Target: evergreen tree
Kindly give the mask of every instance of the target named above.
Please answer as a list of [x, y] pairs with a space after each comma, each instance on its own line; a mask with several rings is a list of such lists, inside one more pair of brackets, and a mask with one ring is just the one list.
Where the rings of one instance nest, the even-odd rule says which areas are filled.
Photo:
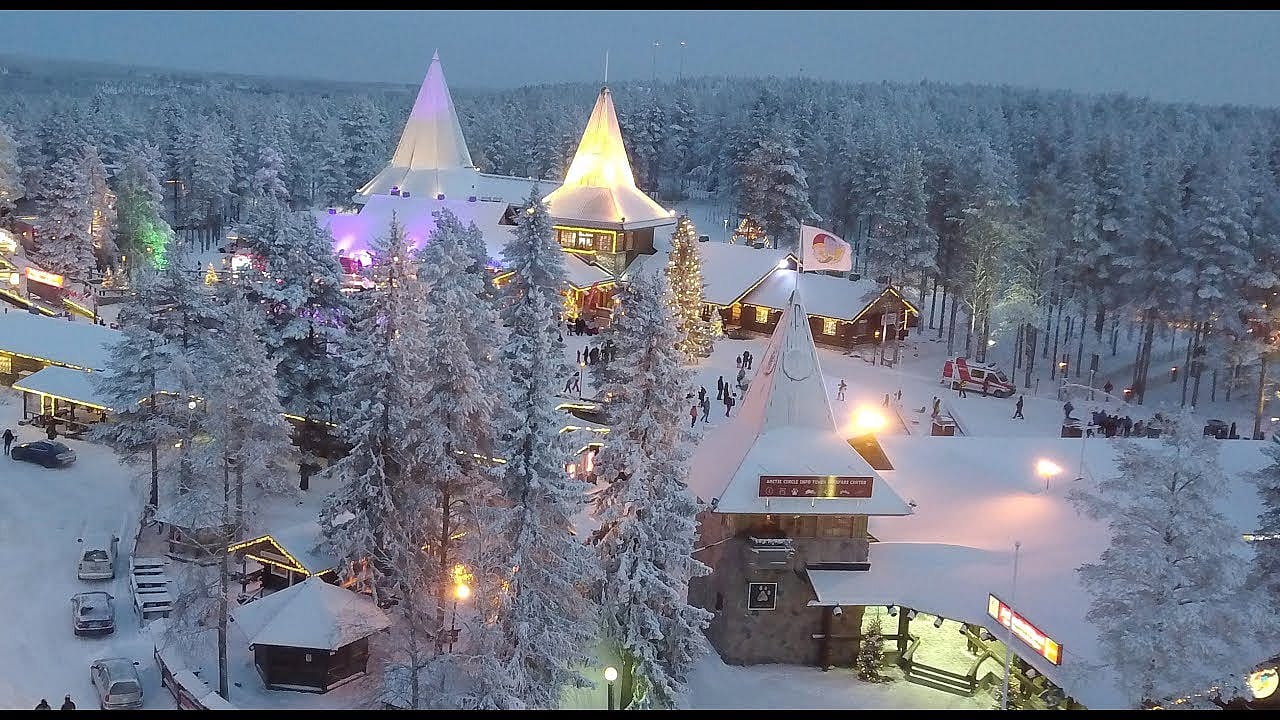
[[593, 553], [573, 532], [573, 520], [585, 506], [586, 483], [564, 470], [572, 451], [560, 430], [561, 420], [554, 408], [566, 369], [558, 329], [558, 291], [564, 284], [563, 253], [555, 240], [548, 211], [535, 188], [526, 201], [514, 238], [503, 248], [507, 268], [514, 273], [504, 288], [503, 322], [510, 331], [502, 348], [503, 366], [511, 382], [502, 416], [504, 463], [500, 468], [500, 486], [511, 507], [501, 510], [501, 533], [509, 546], [507, 563], [511, 570], [499, 615], [501, 660], [508, 683], [494, 686], [508, 691], [480, 703], [497, 707], [556, 708], [564, 686], [588, 687], [580, 670], [591, 663], [597, 609], [584, 593], [598, 573]]
[[815, 222], [819, 219], [810, 205], [808, 184], [805, 171], [799, 164], [799, 153], [789, 133], [784, 130], [778, 130], [755, 143], [738, 165], [739, 206], [760, 223], [773, 247], [795, 251], [798, 246], [799, 226], [804, 223]]
[[90, 235], [99, 259], [99, 265], [103, 267], [114, 265], [118, 252], [115, 236], [117, 214], [115, 208], [116, 198], [107, 184], [106, 169], [95, 146], [89, 145], [84, 148], [82, 167], [89, 189], [88, 195], [91, 215]]
[[47, 270], [77, 279], [88, 279], [96, 265], [91, 228], [93, 219], [89, 184], [84, 173], [82, 158], [74, 156], [67, 156], [53, 164], [46, 173], [37, 205], [42, 221], [34, 255], [34, 260]]
[[9, 127], [0, 121], [0, 218], [13, 213], [17, 201], [26, 195], [19, 158], [18, 146]]
[[881, 672], [883, 649], [883, 631], [880, 617], [876, 614], [868, 624], [860, 639], [856, 659], [857, 672], [860, 679], [869, 682], [880, 682], [884, 679]]
[[95, 424], [90, 437], [111, 447], [127, 462], [150, 462], [150, 485], [148, 505], [154, 508], [159, 505], [159, 450], [170, 445], [176, 432], [159, 406], [160, 391], [168, 390], [170, 358], [167, 353], [166, 340], [156, 327], [157, 300], [154, 291], [154, 281], [152, 273], [140, 273], [136, 279], [134, 295], [121, 309], [118, 320], [121, 330], [119, 339], [109, 347], [105, 371], [91, 374], [96, 387], [112, 409], [112, 422]]
[[161, 162], [158, 147], [145, 142], [138, 142], [129, 145], [125, 152], [123, 165], [117, 177], [118, 190], [116, 202], [117, 242], [131, 271], [138, 267], [140, 259], [153, 267], [163, 267], [165, 263], [165, 251], [173, 239], [173, 233], [164, 217], [164, 202], [163, 191], [155, 171]]
[[258, 159], [258, 168], [254, 173], [251, 191], [255, 197], [269, 199], [288, 208], [290, 194], [284, 179], [285, 173], [284, 162], [279, 153], [274, 147], [265, 146], [260, 149]]
[[1280, 444], [1269, 443], [1265, 451], [1273, 462], [1257, 473], [1261, 507], [1258, 517], [1257, 539], [1251, 544], [1254, 555], [1254, 576], [1261, 584], [1263, 607], [1269, 606], [1275, 613], [1280, 608]]
[[1238, 534], [1217, 508], [1226, 493], [1226, 476], [1218, 462], [1218, 447], [1189, 415], [1170, 419], [1168, 436], [1156, 447], [1140, 442], [1117, 443], [1117, 473], [1072, 490], [1067, 497], [1084, 513], [1108, 524], [1112, 543], [1097, 562], [1083, 564], [1078, 570], [1092, 597], [1087, 617], [1098, 629], [1103, 656], [1117, 669], [1134, 708], [1217, 687], [1224, 698], [1243, 696], [1242, 684], [1254, 660], [1255, 638], [1275, 637], [1273, 613], [1222, 612], [1221, 597], [1232, 597], [1243, 607], [1254, 607], [1252, 587], [1247, 583], [1248, 560]]
[[382, 138], [385, 119], [382, 111], [367, 98], [359, 97], [350, 101], [344, 109], [339, 119], [342, 176], [343, 182], [339, 199], [343, 204], [347, 203], [356, 190], [373, 178], [381, 168], [387, 156]]
[[704, 304], [702, 279], [696, 229], [687, 215], [681, 215], [672, 238], [672, 248], [666, 270], [668, 281], [672, 290], [673, 308], [678, 334], [677, 348], [684, 354], [687, 362], [695, 363], [712, 353], [712, 340], [710, 323], [703, 319]]
[[696, 504], [687, 488], [688, 452], [684, 445], [683, 415], [689, 384], [689, 372], [682, 367], [665, 279], [641, 273], [633, 277], [623, 293], [622, 309], [615, 317], [618, 356], [613, 362], [630, 374], [626, 382], [611, 381], [603, 390], [612, 394], [610, 440], [597, 457], [597, 475], [608, 483], [593, 497], [594, 514], [602, 526], [594, 542], [604, 571], [601, 593], [606, 634], [620, 652], [633, 679], [633, 696], [626, 705], [670, 707], [676, 703], [691, 667], [702, 651], [702, 632], [711, 614], [687, 603], [689, 578], [706, 575], [709, 569], [691, 557], [696, 531]]

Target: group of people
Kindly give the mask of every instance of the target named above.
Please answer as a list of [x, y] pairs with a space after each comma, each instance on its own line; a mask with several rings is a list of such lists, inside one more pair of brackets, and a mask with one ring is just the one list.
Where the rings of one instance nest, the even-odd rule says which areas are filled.
[[589, 347], [576, 352], [576, 363], [580, 366], [597, 364], [601, 362], [609, 362], [616, 356], [616, 347], [611, 338], [601, 346]]
[[[76, 707], [69, 694], [65, 696], [64, 701], [60, 709], [63, 710], [75, 710]], [[50, 710], [52, 709], [47, 700], [42, 698], [39, 704], [33, 709], [38, 710]]]
[[1097, 433], [1109, 438], [1119, 436], [1123, 437], [1140, 436], [1145, 432], [1141, 420], [1135, 422], [1128, 416], [1110, 415], [1104, 411], [1096, 410], [1092, 412], [1091, 424], [1086, 430], [1086, 435], [1092, 437]]
[[743, 372], [752, 368], [753, 356], [749, 350], [744, 350], [742, 354], [735, 358], [735, 363], [740, 372], [739, 378], [741, 378]]
[[[733, 407], [737, 404], [737, 397], [729, 383], [724, 380], [723, 376], [720, 376], [717, 381], [717, 394], [716, 399], [723, 402], [725, 406], [725, 417], [729, 417]], [[739, 387], [742, 387], [742, 380], [746, 371], [739, 369]]]
[[570, 335], [595, 335], [598, 331], [597, 329], [588, 325], [584, 319], [580, 317], [567, 321], [566, 324]]

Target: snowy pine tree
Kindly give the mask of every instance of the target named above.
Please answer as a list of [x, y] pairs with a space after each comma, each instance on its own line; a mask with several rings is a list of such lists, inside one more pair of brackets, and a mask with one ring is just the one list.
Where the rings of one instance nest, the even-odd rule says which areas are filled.
[[777, 130], [753, 144], [737, 167], [739, 191], [738, 205], [759, 222], [773, 247], [795, 251], [798, 245], [799, 225], [819, 220], [809, 201], [809, 190], [805, 171], [799, 164], [799, 153], [789, 133], [784, 130]]
[[881, 669], [883, 654], [883, 634], [880, 616], [876, 614], [868, 624], [859, 641], [856, 663], [857, 672], [860, 679], [869, 682], [879, 682], [883, 680]]
[[285, 173], [285, 167], [284, 162], [279, 153], [274, 147], [265, 146], [260, 149], [258, 159], [258, 169], [255, 171], [251, 185], [251, 192], [255, 197], [267, 198], [288, 208], [290, 194], [284, 179]]
[[117, 243], [130, 269], [135, 269], [142, 259], [154, 267], [164, 267], [165, 250], [173, 239], [173, 232], [164, 218], [164, 196], [155, 170], [162, 163], [157, 146], [142, 142], [130, 144], [125, 152], [123, 165], [117, 178], [116, 216], [117, 220]]
[[586, 687], [587, 683], [581, 672], [593, 660], [590, 651], [596, 639], [597, 607], [584, 593], [599, 572], [592, 552], [573, 531], [573, 520], [585, 507], [586, 483], [564, 470], [572, 451], [561, 429], [562, 420], [555, 408], [562, 377], [567, 373], [558, 332], [559, 290], [564, 284], [563, 252], [555, 240], [547, 209], [535, 189], [528, 198], [514, 237], [504, 248], [507, 269], [514, 273], [503, 289], [503, 321], [509, 331], [502, 352], [503, 366], [510, 385], [505, 397], [500, 485], [510, 506], [501, 510], [501, 531], [509, 547], [505, 556], [511, 570], [499, 615], [500, 634], [499, 655], [509, 684], [496, 686], [509, 689], [504, 696], [485, 698], [483, 706], [555, 709], [565, 686]]
[[672, 238], [672, 247], [666, 271], [674, 302], [673, 309], [678, 335], [677, 347], [684, 355], [688, 363], [695, 363], [712, 353], [712, 340], [710, 323], [703, 319], [704, 304], [700, 254], [697, 245], [697, 230], [687, 215], [681, 215]]
[[683, 425], [690, 373], [682, 367], [666, 284], [661, 275], [634, 275], [623, 294], [622, 308], [615, 316], [618, 357], [612, 362], [626, 369], [627, 381], [611, 381], [604, 390], [612, 395], [610, 439], [597, 457], [597, 475], [607, 484], [593, 497], [593, 513], [602, 526], [594, 542], [605, 573], [601, 589], [605, 633], [621, 655], [633, 679], [633, 695], [621, 705], [672, 707], [677, 702], [691, 667], [702, 651], [702, 634], [711, 614], [688, 603], [688, 580], [710, 571], [691, 556], [696, 532], [696, 504], [687, 487], [688, 460]]
[[118, 251], [115, 239], [116, 220], [115, 197], [107, 183], [106, 169], [95, 146], [89, 145], [84, 148], [82, 167], [89, 189], [89, 201], [91, 216], [90, 235], [101, 266], [111, 266], [117, 259]]
[[18, 146], [9, 127], [0, 121], [0, 217], [10, 214], [14, 211], [17, 201], [26, 195], [26, 189], [23, 182], [21, 169], [19, 162]]
[[91, 230], [93, 218], [90, 192], [81, 157], [69, 156], [54, 163], [45, 175], [40, 195], [37, 199], [38, 210], [43, 220], [33, 259], [44, 269], [77, 279], [88, 279], [96, 264]]
[[1266, 451], [1273, 462], [1257, 473], [1261, 507], [1258, 517], [1257, 537], [1251, 545], [1254, 555], [1254, 577], [1261, 582], [1264, 606], [1269, 605], [1273, 612], [1280, 612], [1280, 444], [1268, 443]]
[[1104, 657], [1115, 666], [1134, 709], [1147, 701], [1159, 702], [1217, 687], [1224, 699], [1243, 695], [1243, 680], [1262, 651], [1254, 644], [1257, 638], [1274, 637], [1275, 626], [1264, 613], [1222, 611], [1221, 598], [1230, 596], [1241, 607], [1252, 607], [1246, 550], [1238, 534], [1217, 509], [1225, 492], [1225, 474], [1218, 462], [1218, 443], [1202, 434], [1191, 416], [1179, 416], [1169, 422], [1170, 434], [1158, 444], [1136, 441], [1116, 443], [1117, 473], [1072, 490], [1067, 496], [1082, 512], [1109, 525], [1111, 544], [1096, 563], [1088, 563], [1077, 569], [1092, 597], [1087, 617], [1098, 629]]

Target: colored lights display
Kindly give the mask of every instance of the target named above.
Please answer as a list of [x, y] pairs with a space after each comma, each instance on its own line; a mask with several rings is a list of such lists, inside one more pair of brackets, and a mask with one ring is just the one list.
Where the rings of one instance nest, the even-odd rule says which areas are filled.
[[988, 615], [1010, 630], [1016, 636], [1042, 656], [1057, 666], [1062, 664], [1062, 645], [1050, 638], [1020, 615], [1013, 611], [1009, 605], [1000, 600], [995, 596], [989, 594], [988, 605]]

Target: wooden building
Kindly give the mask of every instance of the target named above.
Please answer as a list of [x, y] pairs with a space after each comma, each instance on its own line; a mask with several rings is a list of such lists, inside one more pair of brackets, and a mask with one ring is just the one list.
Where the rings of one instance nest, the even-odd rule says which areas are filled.
[[267, 595], [300, 583], [310, 577], [316, 576], [329, 583], [338, 583], [337, 560], [323, 548], [323, 540], [318, 522], [311, 520], [230, 544], [228, 551], [239, 560], [246, 593], [257, 595]]
[[868, 565], [868, 515], [909, 515], [913, 510], [844, 438], [829, 403], [801, 292], [789, 297], [736, 419], [706, 436], [693, 458], [689, 485], [707, 509], [700, 513], [697, 558], [713, 569], [711, 575], [691, 581], [690, 600], [715, 614], [706, 633], [725, 661], [731, 664], [776, 663], [826, 665], [852, 662], [861, 618], [810, 605], [815, 598], [807, 573], [814, 569], [861, 569]]
[[389, 619], [368, 597], [325, 582], [317, 576], [311, 576], [305, 581], [235, 608], [231, 612], [232, 620], [248, 640], [255, 659], [255, 665], [267, 688], [323, 693], [363, 675], [367, 668], [370, 637], [390, 627]]
[[675, 212], [664, 208], [636, 187], [624, 146], [611, 92], [605, 86], [600, 92], [563, 183], [544, 198], [552, 217], [557, 241], [566, 251], [585, 256], [589, 262], [615, 277], [620, 277], [639, 256], [655, 254], [654, 234], [673, 231], [676, 220]]

